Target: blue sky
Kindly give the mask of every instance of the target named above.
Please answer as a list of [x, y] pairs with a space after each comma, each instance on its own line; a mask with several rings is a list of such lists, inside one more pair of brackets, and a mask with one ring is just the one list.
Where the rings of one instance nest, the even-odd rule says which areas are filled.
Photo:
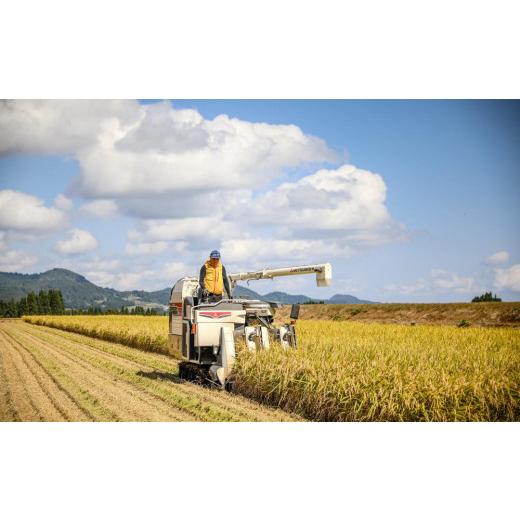
[[99, 284], [124, 289], [156, 289], [170, 285], [176, 277], [195, 273], [211, 248], [220, 248], [229, 270], [330, 261], [335, 271], [331, 288], [316, 288], [310, 276], [257, 283], [250, 287], [260, 291], [283, 290], [324, 298], [342, 292], [380, 301], [466, 301], [485, 290], [493, 290], [507, 300], [519, 300], [520, 285], [520, 168], [520, 102], [498, 101], [232, 101], [187, 100], [155, 103], [16, 102], [0, 106], [0, 204], [1, 270], [36, 272], [57, 266], [72, 268]]

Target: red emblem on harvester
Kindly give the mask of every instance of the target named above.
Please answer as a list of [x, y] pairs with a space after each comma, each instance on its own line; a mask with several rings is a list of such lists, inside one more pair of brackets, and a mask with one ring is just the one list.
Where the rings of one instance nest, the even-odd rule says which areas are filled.
[[205, 317], [215, 319], [231, 316], [231, 312], [215, 311], [206, 311], [202, 312], [199, 312], [199, 315]]

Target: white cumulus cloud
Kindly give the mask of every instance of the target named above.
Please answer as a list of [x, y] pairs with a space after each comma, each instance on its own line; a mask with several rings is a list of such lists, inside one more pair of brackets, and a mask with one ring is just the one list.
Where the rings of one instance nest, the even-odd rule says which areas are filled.
[[443, 290], [448, 290], [461, 293], [468, 293], [474, 290], [475, 282], [473, 277], [466, 277], [441, 269], [432, 269], [430, 273], [432, 280], [433, 287]]
[[516, 264], [511, 267], [507, 269], [495, 269], [495, 286], [500, 289], [508, 289], [516, 292], [520, 292], [520, 264]]
[[125, 267], [119, 259], [115, 258], [106, 258], [96, 255], [88, 259], [70, 258], [66, 258], [60, 262], [60, 266], [64, 267], [82, 274], [90, 281], [103, 287], [112, 286], [113, 282], [121, 272], [125, 271]]
[[107, 287], [114, 288], [114, 283], [117, 279], [117, 275], [109, 272], [103, 271], [83, 271], [82, 269], [81, 273], [91, 282], [99, 286], [103, 287]]
[[475, 279], [470, 276], [462, 276], [450, 271], [443, 269], [431, 269], [428, 277], [423, 277], [408, 283], [391, 283], [384, 286], [384, 291], [398, 293], [403, 295], [422, 294], [444, 294], [452, 292], [466, 294], [476, 290], [476, 286]]
[[240, 236], [241, 232], [240, 226], [236, 223], [223, 220], [222, 215], [216, 213], [207, 217], [196, 217], [173, 219], [150, 219], [142, 221], [136, 230], [129, 232], [129, 239], [139, 241], [163, 241], [184, 240], [195, 241], [201, 239], [211, 241], [219, 241], [229, 236]]
[[234, 190], [267, 183], [279, 175], [282, 170], [304, 164], [333, 160], [335, 155], [322, 139], [306, 134], [297, 126], [289, 124], [273, 124], [245, 121], [222, 114], [212, 119], [205, 119], [197, 110], [175, 109], [167, 102], [141, 106], [137, 101], [51, 101], [8, 101], [0, 103], [0, 153], [28, 152], [73, 154], [80, 164], [80, 175], [75, 185], [79, 193], [90, 198], [110, 199], [135, 197], [142, 198], [178, 193], [195, 197], [194, 190], [211, 193], [215, 190], [228, 189]]
[[126, 253], [131, 256], [145, 255], [158, 254], [164, 251], [167, 247], [168, 243], [164, 241], [158, 241], [149, 243], [145, 242], [139, 243], [128, 243], [126, 246]]
[[177, 262], [169, 262], [164, 265], [160, 272], [156, 275], [159, 280], [163, 280], [166, 282], [175, 282], [180, 278], [189, 275], [195, 275], [194, 269], [182, 262]]
[[67, 220], [65, 215], [62, 210], [52, 207], [46, 207], [43, 201], [37, 197], [25, 193], [12, 190], [2, 190], [0, 193], [0, 229], [21, 232], [49, 232], [58, 230], [67, 224]]
[[73, 202], [63, 194], [59, 193], [54, 200], [54, 206], [60, 210], [67, 211], [73, 208]]
[[106, 286], [110, 286], [119, 290], [135, 290], [146, 288], [152, 290], [161, 289], [173, 285], [175, 281], [184, 276], [196, 274], [195, 269], [184, 263], [177, 261], [167, 262], [159, 268], [153, 269], [130, 269], [122, 270], [117, 273], [98, 272], [94, 271], [88, 273], [88, 277], [97, 283], [101, 283]]
[[283, 239], [253, 238], [251, 239], [231, 239], [222, 241], [221, 254], [226, 261], [236, 264], [249, 265], [253, 264], [257, 266], [265, 262], [292, 262], [296, 261], [308, 263], [315, 263], [324, 262], [333, 257], [341, 257], [346, 258], [352, 254], [350, 250], [343, 248], [332, 242], [317, 240], [301, 240]]
[[69, 239], [61, 240], [57, 242], [54, 249], [59, 253], [68, 255], [71, 254], [76, 254], [91, 251], [97, 248], [98, 243], [94, 236], [88, 231], [75, 228], [69, 231]]
[[129, 124], [139, 116], [139, 105], [136, 101], [76, 100], [0, 100], [0, 154], [11, 153], [28, 153], [73, 154], [85, 147], [95, 145], [105, 126], [110, 125]]
[[[210, 120], [196, 110], [176, 109], [168, 101], [144, 106], [134, 101], [8, 101], [0, 104], [0, 134], [8, 137], [0, 143], [0, 153], [28, 152], [72, 155], [79, 163], [79, 174], [66, 193], [87, 199], [78, 213], [103, 218], [126, 215], [138, 218], [134, 229], [128, 233], [127, 255], [134, 257], [149, 255], [139, 270], [114, 273], [92, 267], [89, 272], [98, 273], [98, 279], [126, 285], [133, 281], [150, 282], [143, 272], [157, 271], [152, 258], [166, 251], [190, 265], [199, 262], [211, 249], [220, 248], [228, 255], [228, 260], [249, 268], [254, 257], [255, 267], [268, 263], [315, 262], [349, 258], [356, 250], [406, 238], [407, 230], [393, 219], [386, 204], [386, 183], [381, 175], [349, 165], [318, 170], [320, 164], [336, 160], [336, 155], [322, 139], [308, 134], [296, 125], [245, 121], [222, 114]], [[65, 255], [96, 249], [97, 242], [90, 233], [75, 229], [68, 239], [59, 241], [54, 248]], [[52, 208], [43, 208], [58, 213], [64, 222], [72, 201], [59, 194]], [[53, 220], [42, 217], [34, 220], [48, 224]], [[303, 171], [312, 172], [296, 180], [294, 174], [302, 175]]]
[[0, 271], [5, 272], [25, 272], [37, 262], [38, 258], [33, 255], [25, 253], [21, 251], [10, 250], [2, 253], [0, 257]]
[[81, 207], [81, 211], [87, 215], [94, 216], [100, 218], [109, 218], [114, 217], [117, 213], [118, 208], [116, 203], [112, 200], [96, 200], [85, 204]]
[[192, 247], [197, 249], [222, 246], [232, 258], [243, 259], [253, 251], [260, 257], [274, 260], [295, 258], [304, 259], [318, 256], [329, 259], [335, 257], [347, 258], [356, 250], [402, 239], [408, 235], [406, 229], [392, 218], [385, 204], [386, 184], [380, 175], [347, 164], [335, 170], [321, 170], [292, 182], [286, 182], [256, 197], [251, 192], [242, 191], [240, 197], [233, 202], [220, 203], [199, 196], [200, 210], [205, 216], [187, 216], [183, 218], [159, 219], [144, 219], [128, 235], [130, 241], [150, 242], [163, 241], [189, 241]]
[[216, 189], [234, 189], [247, 188], [254, 184], [264, 184], [279, 175], [283, 169], [306, 163], [319, 162], [333, 158], [334, 154], [321, 139], [306, 134], [296, 125], [275, 125], [245, 121], [221, 115], [211, 120], [204, 119], [196, 110], [175, 110], [168, 102], [139, 107], [140, 117], [131, 125], [115, 124], [106, 126], [97, 144], [82, 150], [77, 154], [82, 170], [76, 186], [81, 193], [91, 198], [140, 197], [189, 192], [194, 190], [210, 192]]
[[110, 273], [116, 273], [122, 269], [122, 265], [120, 260], [116, 258], [107, 258], [96, 255], [88, 259], [66, 258], [61, 261], [59, 267], [61, 267], [72, 270], [79, 270], [80, 272], [93, 271], [102, 271]]
[[384, 204], [386, 196], [386, 186], [381, 176], [365, 170], [361, 170], [352, 165], [345, 165], [335, 170], [320, 170], [297, 181], [284, 183], [255, 200], [255, 211], [257, 219], [269, 222], [281, 222], [285, 225], [302, 227], [310, 229], [364, 229], [378, 226], [390, 219], [388, 211]]
[[257, 224], [276, 225], [284, 227], [295, 237], [319, 238], [325, 236], [334, 237], [361, 244], [375, 244], [402, 237], [405, 233], [403, 227], [393, 220], [385, 204], [386, 194], [386, 184], [380, 175], [349, 165], [344, 165], [335, 170], [323, 169], [293, 182], [287, 182], [263, 194], [244, 206], [241, 215], [245, 219], [250, 219]]
[[486, 263], [490, 265], [496, 265], [503, 264], [509, 262], [510, 256], [508, 252], [506, 251], [500, 251], [490, 256], [486, 259]]

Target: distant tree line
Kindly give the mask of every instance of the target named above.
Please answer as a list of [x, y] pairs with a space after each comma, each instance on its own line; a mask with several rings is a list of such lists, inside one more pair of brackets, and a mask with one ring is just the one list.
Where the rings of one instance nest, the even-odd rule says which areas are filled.
[[0, 300], [0, 317], [14, 318], [31, 315], [117, 315], [147, 315], [149, 316], [162, 315], [162, 311], [154, 308], [145, 308], [141, 306], [137, 306], [130, 308], [123, 306], [119, 309], [107, 309], [97, 306], [91, 306], [85, 309], [65, 309], [63, 295], [59, 289], [51, 289], [47, 291], [42, 290], [38, 293], [31, 292], [26, 296], [17, 301], [13, 299], [6, 301]]
[[41, 290], [38, 294], [31, 292], [26, 296], [17, 301], [13, 299], [6, 301], [0, 300], [0, 317], [9, 317], [14, 318], [26, 315], [57, 315], [65, 313], [64, 301], [60, 289], [50, 289], [47, 291]]
[[494, 296], [491, 292], [487, 292], [479, 296], [477, 296], [472, 299], [472, 302], [502, 302], [501, 298], [498, 298], [496, 294]]

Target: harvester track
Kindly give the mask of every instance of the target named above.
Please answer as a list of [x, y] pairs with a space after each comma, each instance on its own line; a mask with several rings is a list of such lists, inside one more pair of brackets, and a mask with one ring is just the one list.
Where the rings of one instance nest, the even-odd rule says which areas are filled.
[[214, 384], [209, 377], [208, 371], [208, 367], [203, 366], [188, 362], [182, 360], [179, 364], [179, 377], [183, 380], [193, 382], [203, 386], [211, 387], [216, 385]]

